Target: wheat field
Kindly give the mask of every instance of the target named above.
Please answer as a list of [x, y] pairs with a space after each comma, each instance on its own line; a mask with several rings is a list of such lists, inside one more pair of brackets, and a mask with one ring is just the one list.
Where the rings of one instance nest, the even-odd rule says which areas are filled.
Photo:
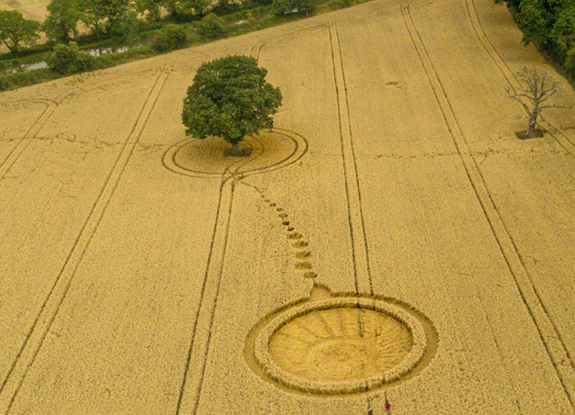
[[[568, 85], [534, 48], [520, 45], [521, 35], [506, 8], [489, 0], [377, 0], [359, 6], [105, 70], [83, 74], [0, 94], [0, 414], [211, 414], [290, 415], [367, 414], [368, 399], [376, 414], [384, 414], [386, 398], [394, 415], [445, 414], [573, 414], [575, 398], [575, 249], [575, 109], [547, 110], [541, 123], [545, 137], [521, 141], [515, 134], [528, 126], [521, 106], [506, 97], [505, 88], [519, 86], [515, 74], [525, 66], [544, 70]], [[253, 154], [240, 160], [223, 157], [224, 143], [216, 137], [197, 142], [185, 136], [180, 117], [184, 95], [200, 63], [231, 54], [254, 55], [284, 96], [273, 130], [245, 140]], [[420, 353], [387, 381], [373, 381], [365, 392], [357, 380], [397, 365], [416, 345]], [[557, 95], [556, 103], [573, 103], [575, 93], [568, 88]], [[294, 361], [307, 352], [311, 370]], [[316, 383], [308, 389], [299, 377], [302, 372]], [[388, 348], [385, 335], [400, 345], [397, 352]], [[289, 335], [309, 343], [295, 349]], [[337, 390], [331, 382], [349, 382]]]

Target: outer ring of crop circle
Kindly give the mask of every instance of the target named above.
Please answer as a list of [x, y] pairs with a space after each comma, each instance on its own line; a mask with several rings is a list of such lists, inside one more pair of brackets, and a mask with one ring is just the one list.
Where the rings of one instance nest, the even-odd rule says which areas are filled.
[[[255, 361], [262, 371], [264, 375], [274, 382], [290, 390], [317, 395], [339, 396], [375, 390], [389, 383], [397, 381], [410, 372], [423, 358], [428, 348], [428, 342], [426, 331], [417, 318], [407, 311], [395, 305], [380, 299], [360, 297], [335, 297], [330, 299], [303, 303], [288, 308], [275, 316], [260, 330], [255, 339], [254, 355]], [[404, 325], [411, 333], [413, 337], [413, 344], [407, 355], [399, 364], [377, 376], [359, 380], [347, 381], [314, 381], [300, 378], [279, 367], [273, 360], [269, 352], [269, 344], [272, 336], [282, 327], [298, 317], [305, 315], [313, 311], [344, 307], [355, 308], [363, 308], [383, 313], [390, 316]]]
[[[307, 140], [299, 134], [285, 129], [273, 128], [271, 131], [275, 134], [281, 135], [289, 139], [294, 142], [294, 149], [289, 155], [278, 162], [268, 166], [245, 170], [236, 172], [241, 174], [247, 176], [265, 173], [280, 169], [295, 163], [303, 157], [307, 152], [309, 146]], [[175, 173], [192, 177], [213, 178], [218, 178], [222, 176], [222, 173], [216, 172], [207, 172], [195, 170], [179, 165], [176, 161], [177, 154], [183, 147], [198, 139], [184, 139], [169, 148], [163, 155], [162, 162], [165, 168]], [[251, 160], [248, 159], [248, 165]], [[238, 160], [240, 163], [242, 160]]]

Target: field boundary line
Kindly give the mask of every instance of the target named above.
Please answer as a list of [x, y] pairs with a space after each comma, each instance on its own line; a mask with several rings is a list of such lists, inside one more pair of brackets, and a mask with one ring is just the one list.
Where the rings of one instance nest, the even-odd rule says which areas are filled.
[[131, 131], [118, 156], [111, 171], [108, 176], [71, 250], [23, 343], [4, 381], [0, 386], [0, 413], [8, 414], [25, 379], [27, 374], [42, 346], [48, 332], [59, 311], [78, 268], [101, 221], [146, 125], [169, 75], [172, 68], [164, 68], [158, 76], [151, 89]]
[[328, 27], [331, 23], [323, 23], [312, 26], [306, 27], [301, 28], [298, 30], [291, 32], [278, 35], [272, 35], [261, 39], [254, 43], [252, 47], [250, 52], [250, 56], [256, 58], [259, 62], [259, 57], [262, 49], [271, 41], [280, 40], [286, 38], [291, 37], [295, 34], [306, 32]]
[[2, 180], [5, 176], [16, 163], [29, 145], [42, 129], [65, 98], [71, 94], [74, 89], [64, 92], [53, 100], [47, 99], [37, 99], [25, 100], [31, 102], [38, 101], [47, 105], [43, 112], [36, 119], [24, 136], [10, 152], [6, 158], [0, 163], [0, 180]]
[[339, 34], [336, 23], [332, 22], [329, 26], [329, 33], [332, 56], [333, 72], [337, 101], [340, 140], [343, 162], [345, 187], [347, 199], [348, 220], [350, 228], [351, 245], [355, 280], [355, 288], [357, 293], [369, 293], [373, 295], [373, 286], [369, 256], [369, 251], [364, 223], [361, 192], [357, 170], [353, 140], [348, 93]]
[[[467, 11], [475, 34], [478, 39], [513, 91], [516, 92], [521, 86], [516, 74], [511, 70], [499, 52], [488, 38], [480, 21], [475, 2], [475, 0], [465, 0]], [[552, 138], [569, 154], [575, 158], [575, 145], [564, 131], [553, 124], [544, 116], [540, 113], [539, 117], [547, 127], [547, 131]], [[556, 134], [551, 133], [552, 129]], [[474, 9], [472, 13], [471, 7]], [[470, 1], [472, 6], [470, 7]]]
[[468, 145], [442, 83], [435, 69], [425, 46], [411, 16], [408, 3], [401, 6], [402, 15], [415, 49], [418, 55], [436, 99], [470, 182], [505, 261], [517, 287], [522, 300], [532, 319], [541, 340], [553, 365], [567, 398], [572, 407], [575, 399], [575, 374], [574, 367], [559, 333], [550, 318], [534, 286], [528, 271], [522, 260], [517, 248], [498, 211], [475, 159], [469, 150]]

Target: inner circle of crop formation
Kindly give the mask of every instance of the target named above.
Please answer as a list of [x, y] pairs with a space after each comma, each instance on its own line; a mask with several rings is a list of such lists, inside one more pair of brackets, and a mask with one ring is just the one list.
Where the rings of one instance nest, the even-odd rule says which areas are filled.
[[270, 131], [265, 130], [253, 136], [247, 136], [240, 143], [240, 148], [246, 155], [242, 157], [233, 157], [226, 153], [231, 145], [219, 137], [208, 137], [204, 139], [186, 139], [173, 146], [164, 154], [163, 161], [164, 166], [175, 173], [196, 177], [220, 177], [227, 173], [249, 175], [263, 173], [285, 167], [298, 161], [306, 152], [308, 147], [307, 142], [303, 137], [290, 131], [274, 129]]
[[324, 380], [328, 381], [357, 380], [377, 376], [394, 367], [404, 360], [413, 345], [412, 335], [404, 324], [387, 314], [360, 308], [339, 307], [323, 310], [315, 310], [288, 322], [270, 337], [269, 351], [277, 365], [284, 370], [302, 378], [318, 381]]
[[287, 388], [306, 393], [336, 395], [369, 391], [399, 380], [410, 372], [422, 359], [428, 348], [426, 331], [417, 317], [397, 305], [375, 298], [335, 297], [327, 300], [312, 301], [289, 308], [272, 318], [259, 332], [255, 340], [254, 349], [255, 359], [265, 376]]

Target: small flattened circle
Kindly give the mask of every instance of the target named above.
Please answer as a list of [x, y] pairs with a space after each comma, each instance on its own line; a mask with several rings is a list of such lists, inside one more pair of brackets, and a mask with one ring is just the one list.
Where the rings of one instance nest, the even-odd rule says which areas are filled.
[[203, 140], [193, 139], [186, 139], [173, 146], [164, 154], [163, 161], [164, 166], [175, 173], [195, 177], [220, 177], [228, 172], [246, 175], [263, 173], [285, 167], [299, 160], [307, 151], [307, 141], [299, 135], [289, 131], [274, 129], [270, 131], [262, 131], [257, 135], [246, 137], [240, 144], [240, 149], [250, 155], [245, 157], [232, 157], [226, 155], [226, 150], [229, 144], [219, 137], [209, 137]]

